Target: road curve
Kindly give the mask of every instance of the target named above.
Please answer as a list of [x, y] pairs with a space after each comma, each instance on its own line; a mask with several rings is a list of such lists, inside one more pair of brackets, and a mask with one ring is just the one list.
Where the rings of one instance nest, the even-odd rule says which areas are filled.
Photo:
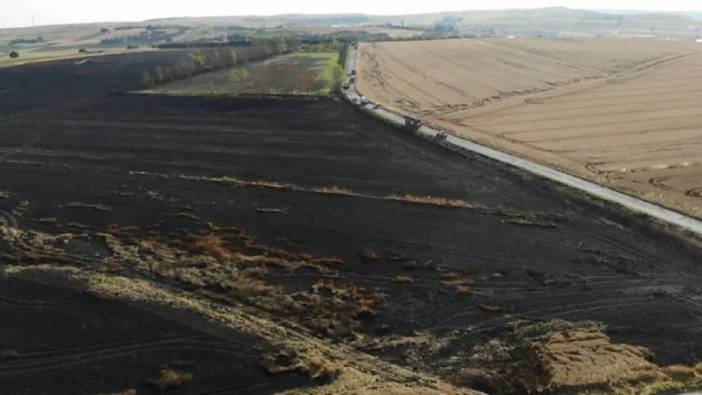
[[[434, 139], [438, 135], [447, 133], [423, 125], [416, 133], [421, 136], [462, 149], [464, 149], [529, 172], [536, 175], [579, 190], [597, 198], [619, 205], [635, 212], [639, 212], [693, 233], [702, 237], [702, 221], [697, 219], [598, 184], [522, 158], [496, 150], [450, 134], [444, 139]], [[404, 115], [382, 108], [376, 108], [371, 104], [359, 106], [361, 110], [375, 117], [397, 126], [404, 126]], [[358, 55], [356, 48], [350, 47], [347, 59], [347, 72], [355, 71]], [[355, 84], [350, 84], [349, 89], [344, 90], [344, 96], [352, 103], [358, 102], [361, 95], [357, 90]]]

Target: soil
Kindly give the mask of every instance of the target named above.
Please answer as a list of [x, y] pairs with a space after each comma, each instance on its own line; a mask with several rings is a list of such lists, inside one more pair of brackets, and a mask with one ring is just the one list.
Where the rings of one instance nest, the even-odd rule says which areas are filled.
[[54, 62], [47, 62], [0, 69], [0, 117], [51, 105], [61, 104], [71, 100], [101, 97], [109, 93], [137, 89], [141, 87], [143, 73], [154, 69], [157, 65], [164, 66], [175, 64], [191, 52], [186, 50], [176, 50], [172, 51], [146, 52], [92, 57], [90, 62], [78, 64], [86, 60], [71, 59]]
[[702, 216], [702, 204], [698, 192], [702, 186], [699, 175], [701, 135], [696, 128], [699, 117], [696, 72], [702, 59], [699, 47], [693, 43], [637, 40], [566, 40], [506, 39], [484, 40], [461, 40], [372, 44], [362, 45], [359, 66], [359, 90], [371, 99], [398, 110], [412, 114], [437, 127], [607, 185], [654, 202], [698, 217]]
[[139, 393], [150, 393], [154, 390], [146, 382], [165, 364], [173, 364], [192, 375], [192, 380], [168, 393], [271, 393], [293, 387], [310, 385], [307, 377], [294, 373], [271, 376], [258, 366], [265, 353], [277, 351], [261, 338], [219, 327], [191, 314], [165, 308], [123, 303], [97, 297], [89, 293], [69, 290], [46, 283], [16, 278], [1, 278], [0, 283], [0, 312], [5, 319], [0, 332], [2, 359], [0, 363], [0, 392], [8, 394], [72, 393], [119, 393], [134, 389]]
[[[558, 377], [566, 384], [600, 389], [604, 384], [564, 376], [561, 367], [536, 363], [514, 341], [525, 339], [555, 353], [572, 348], [552, 346], [555, 340], [596, 326], [603, 345], [650, 350], [648, 367], [699, 363], [701, 253], [695, 242], [660, 229], [654, 224], [476, 156], [449, 152], [371, 119], [335, 98], [283, 99], [175, 97], [112, 94], [34, 109], [33, 114], [15, 114], [2, 119], [0, 147], [0, 254], [10, 299], [36, 301], [79, 300], [80, 310], [50, 305], [49, 310], [31, 310], [3, 329], [0, 344], [12, 351], [11, 358], [31, 358], [32, 353], [58, 353], [67, 348], [108, 350], [102, 344], [173, 336], [191, 330], [233, 352], [225, 356], [182, 349], [149, 351], [132, 364], [130, 357], [110, 354], [62, 377], [41, 363], [30, 376], [0, 377], [0, 389], [30, 385], [62, 392], [109, 391], [143, 387], [169, 377], [193, 379], [173, 389], [182, 393], [200, 392], [200, 379], [207, 379], [214, 390], [241, 383], [244, 393], [284, 388], [299, 392], [364, 390], [369, 393], [456, 392], [456, 385], [499, 394], [559, 388]], [[503, 344], [503, 367], [483, 363], [482, 354], [492, 344]], [[89, 333], [72, 323], [46, 341], [46, 329], [77, 320], [88, 322]], [[69, 287], [53, 278], [60, 275], [83, 285], [84, 294], [50, 287]], [[177, 359], [193, 360], [196, 372], [177, 372]], [[205, 317], [230, 329], [217, 332], [198, 322]], [[119, 376], [104, 390], [92, 376]], [[479, 365], [486, 369], [481, 380], [464, 370]], [[642, 364], [641, 359], [617, 359], [604, 356], [618, 364]], [[263, 389], [255, 387], [264, 373], [272, 376]], [[17, 362], [0, 361], [0, 373]], [[40, 279], [52, 285], [16, 283]], [[518, 371], [519, 383], [504, 377]], [[281, 354], [270, 358], [267, 349]]]

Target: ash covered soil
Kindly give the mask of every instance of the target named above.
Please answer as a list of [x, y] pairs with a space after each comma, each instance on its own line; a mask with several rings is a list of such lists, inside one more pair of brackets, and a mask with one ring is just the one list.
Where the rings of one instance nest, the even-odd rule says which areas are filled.
[[191, 49], [153, 52], [99, 56], [94, 58], [75, 59], [29, 64], [18, 67], [10, 67], [0, 70], [0, 116], [7, 117], [21, 112], [44, 108], [49, 105], [60, 105], [72, 100], [95, 98], [114, 92], [136, 89], [141, 87], [143, 72], [152, 70], [157, 66], [173, 65], [193, 52]]
[[268, 393], [298, 386], [303, 387], [309, 385], [305, 377], [292, 373], [272, 377], [259, 367], [261, 355], [277, 351], [262, 339], [208, 323], [197, 317], [162, 307], [136, 306], [96, 297], [88, 293], [56, 287], [49, 283], [4, 277], [0, 282], [0, 312], [6, 319], [0, 329], [0, 337], [3, 348], [0, 366], [0, 392], [8, 394], [75, 393], [122, 393], [132, 389], [143, 393], [158, 392], [158, 387], [148, 383], [160, 377], [163, 368], [193, 377], [172, 393]]
[[[341, 382], [348, 388], [378, 389], [348, 369], [376, 375], [405, 389], [419, 387], [451, 392], [433, 382], [494, 393], [621, 388], [675, 376], [662, 367], [679, 364], [689, 379], [699, 378], [701, 312], [702, 255], [696, 243], [658, 228], [643, 218], [625, 213], [476, 156], [450, 152], [367, 118], [337, 99], [211, 98], [111, 95], [0, 118], [0, 256], [4, 271], [0, 305], [7, 320], [1, 331], [0, 388], [72, 391], [159, 390], [152, 377], [167, 368], [192, 377], [167, 389], [181, 393], [223, 391], [271, 392], [283, 388], [307, 391]], [[210, 322], [229, 318], [213, 311], [265, 321], [265, 334], [242, 319], [224, 329]], [[566, 372], [582, 362], [610, 367], [585, 378]], [[160, 308], [152, 286], [179, 301]], [[183, 295], [208, 305], [193, 313]], [[118, 287], [131, 279], [146, 286]], [[70, 277], [70, 286], [54, 280], [59, 275]], [[271, 349], [286, 354], [270, 362]], [[322, 349], [320, 357], [308, 354], [315, 347]], [[297, 340], [277, 339], [282, 332]]]

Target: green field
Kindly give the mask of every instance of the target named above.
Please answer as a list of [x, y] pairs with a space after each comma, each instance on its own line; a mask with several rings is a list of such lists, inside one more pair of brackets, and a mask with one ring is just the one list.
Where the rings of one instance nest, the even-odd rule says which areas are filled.
[[176, 81], [144, 91], [148, 93], [175, 95], [232, 95], [259, 94], [264, 95], [279, 94], [302, 95], [326, 95], [335, 91], [343, 77], [343, 69], [338, 63], [338, 52], [322, 52], [320, 53], [297, 53], [279, 56], [261, 62], [257, 62], [238, 67], [198, 75], [187, 79]]

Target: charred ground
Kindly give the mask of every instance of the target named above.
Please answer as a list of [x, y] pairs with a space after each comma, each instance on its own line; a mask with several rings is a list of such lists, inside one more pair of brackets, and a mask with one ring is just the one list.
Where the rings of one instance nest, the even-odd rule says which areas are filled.
[[39, 63], [7, 68], [0, 70], [0, 116], [6, 116], [45, 107], [49, 105], [64, 104], [68, 101], [80, 99], [87, 99], [105, 96], [109, 93], [140, 88], [142, 82], [141, 77], [144, 72], [153, 70], [157, 66], [172, 65], [192, 51], [184, 50], [167, 51], [103, 56], [80, 60], [72, 59], [55, 62]]
[[[702, 347], [698, 340], [702, 319], [699, 300], [702, 256], [693, 244], [656, 228], [645, 219], [590, 202], [575, 194], [475, 156], [452, 153], [371, 120], [337, 99], [192, 98], [131, 95], [109, 95], [0, 119], [0, 213], [9, 227], [2, 245], [2, 263], [16, 271], [42, 265], [85, 269], [159, 283], [190, 294], [278, 321], [290, 322], [319, 339], [331, 339], [394, 364], [435, 375], [457, 384], [498, 392], [517, 392], [549, 386], [537, 367], [519, 365], [533, 354], [518, 339], [549, 338], [555, 333], [608, 335], [612, 342], [646, 347], [654, 353], [646, 358], [659, 365], [699, 363]], [[56, 319], [27, 309], [28, 322], [19, 320], [4, 329], [2, 346], [16, 351], [16, 357], [54, 350], [60, 343], [104, 350], [99, 330], [113, 331], [112, 319], [125, 328], [124, 339], [169, 336], [195, 324], [171, 313], [172, 329], [154, 312], [128, 313], [137, 306], [90, 299], [106, 307], [85, 313], [87, 317], [115, 310], [91, 336], [82, 336], [81, 327], [59, 331], [53, 347], [37, 341], [25, 325], [46, 325]], [[3, 381], [8, 389], [30, 379], [36, 385], [73, 392], [81, 379], [62, 381], [56, 377], [67, 373], [38, 366], [35, 374]], [[153, 370], [179, 356], [193, 355], [198, 369], [221, 368], [220, 361], [177, 350], [165, 357], [157, 349], [142, 361]], [[5, 285], [9, 298], [22, 299], [14, 290], [38, 294], [37, 300], [52, 300], [39, 286]], [[494, 342], [502, 343], [503, 362], [480, 360], [481, 351]], [[125, 373], [123, 383], [135, 388], [143, 384], [151, 371]], [[114, 370], [115, 360], [109, 354], [99, 361], [83, 360], [92, 369]], [[286, 386], [313, 383], [305, 376], [290, 375]], [[563, 385], [568, 390], [583, 384], [574, 379]], [[15, 362], [0, 362], [0, 369], [9, 370]], [[61, 307], [50, 305], [55, 314], [66, 314]], [[250, 361], [261, 358], [266, 351], [256, 351]], [[479, 365], [485, 372], [464, 371]], [[524, 377], [519, 383], [505, 377]], [[121, 321], [120, 314], [135, 321]]]

